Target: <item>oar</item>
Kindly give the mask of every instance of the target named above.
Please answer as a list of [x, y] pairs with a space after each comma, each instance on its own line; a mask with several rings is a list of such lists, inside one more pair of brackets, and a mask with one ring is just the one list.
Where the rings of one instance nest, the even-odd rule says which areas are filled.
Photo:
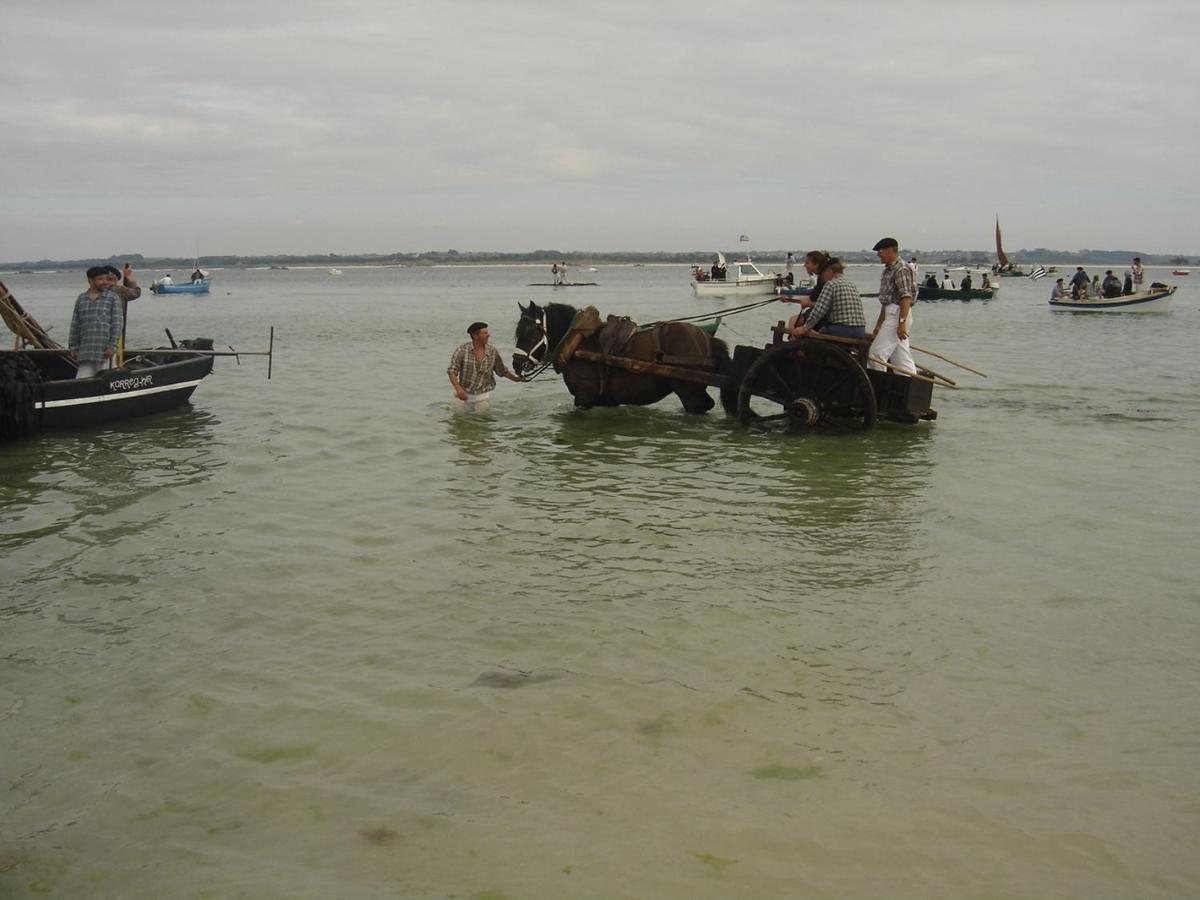
[[943, 360], [949, 363], [983, 377], [989, 377], [987, 374], [941, 354], [922, 348], [910, 344], [911, 349], [930, 355]]

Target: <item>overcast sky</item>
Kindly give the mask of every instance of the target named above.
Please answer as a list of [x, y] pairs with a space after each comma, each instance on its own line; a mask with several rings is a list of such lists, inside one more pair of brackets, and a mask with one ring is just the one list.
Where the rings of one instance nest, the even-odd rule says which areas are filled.
[[139, 253], [161, 255], [462, 250], [586, 250], [731, 248], [743, 232], [762, 248], [867, 247], [885, 233], [914, 248], [988, 248], [998, 213], [1008, 250], [1034, 246], [1200, 253], [1200, 182], [1195, 173], [1200, 125], [1200, 11], [1193, 2], [781, 2], [610, 0], [574, 4], [523, 0], [408, 2], [272, 0], [191, 3], [0, 0], [0, 117], [6, 137], [0, 160], [0, 261]]

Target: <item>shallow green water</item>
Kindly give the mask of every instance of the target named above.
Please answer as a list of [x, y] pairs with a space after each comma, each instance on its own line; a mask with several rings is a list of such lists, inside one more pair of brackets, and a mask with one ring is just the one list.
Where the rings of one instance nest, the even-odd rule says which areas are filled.
[[[919, 305], [915, 341], [988, 371], [987, 380], [935, 364], [963, 387], [936, 393], [939, 422], [849, 437], [750, 435], [720, 415], [691, 418], [671, 398], [652, 408], [575, 412], [561, 382], [501, 383], [488, 416], [454, 413], [444, 365], [468, 322], [483, 317], [508, 352], [519, 300], [556, 296], [649, 320], [721, 306], [692, 298], [683, 268], [600, 268], [597, 287], [551, 294], [538, 269], [216, 271], [212, 297], [148, 297], [134, 304], [131, 343], [159, 341], [162, 329], [256, 350], [276, 325], [275, 378], [259, 360], [222, 360], [187, 408], [138, 423], [0, 448], [0, 895], [230, 897], [1150, 897], [1200, 894], [1196, 749], [1200, 748], [1197, 478], [1200, 402], [1189, 349], [1200, 334], [1200, 298], [1185, 278], [1168, 316], [1086, 316], [1050, 312], [1048, 282], [1005, 281], [998, 301]], [[25, 308], [63, 334], [79, 275], [5, 276]], [[782, 306], [734, 318], [721, 333], [732, 343], [761, 343]], [[852, 277], [870, 287], [878, 270], [863, 266]]]

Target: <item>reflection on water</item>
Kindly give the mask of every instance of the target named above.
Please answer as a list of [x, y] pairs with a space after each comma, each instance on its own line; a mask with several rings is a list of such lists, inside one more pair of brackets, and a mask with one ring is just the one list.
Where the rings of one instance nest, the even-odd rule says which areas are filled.
[[498, 564], [488, 577], [502, 590], [514, 574], [513, 590], [551, 590], [564, 569], [589, 586], [588, 597], [638, 596], [648, 589], [647, 579], [660, 579], [651, 590], [660, 596], [692, 596], [762, 582], [764, 572], [777, 571], [780, 588], [805, 582], [824, 591], [869, 585], [918, 574], [924, 492], [931, 480], [936, 426], [883, 427], [867, 435], [764, 435], [746, 430], [723, 416], [692, 417], [657, 407], [577, 411], [506, 410], [495, 416], [455, 416], [446, 425], [458, 470], [446, 490], [456, 506], [473, 511], [459, 522], [460, 540], [484, 553], [495, 544], [499, 522], [519, 530], [529, 560], [554, 561], [528, 571]]

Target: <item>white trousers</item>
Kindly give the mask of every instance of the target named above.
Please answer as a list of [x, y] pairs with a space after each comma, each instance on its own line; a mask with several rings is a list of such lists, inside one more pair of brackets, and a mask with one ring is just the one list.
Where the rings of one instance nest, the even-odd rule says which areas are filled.
[[79, 362], [77, 372], [75, 378], [78, 379], [88, 378], [96, 375], [104, 368], [108, 368], [108, 359], [101, 362]]
[[491, 391], [478, 394], [468, 394], [466, 401], [460, 401], [460, 407], [473, 412], [486, 412], [490, 410], [490, 403]]
[[[889, 363], [904, 372], [915, 375], [916, 369], [907, 338], [901, 340], [897, 334], [900, 308], [898, 304], [892, 304], [884, 307], [884, 319], [869, 351], [871, 356]], [[884, 366], [875, 362], [868, 362], [868, 367], [878, 370], [887, 370]], [[908, 328], [912, 327], [912, 311], [910, 306]]]

